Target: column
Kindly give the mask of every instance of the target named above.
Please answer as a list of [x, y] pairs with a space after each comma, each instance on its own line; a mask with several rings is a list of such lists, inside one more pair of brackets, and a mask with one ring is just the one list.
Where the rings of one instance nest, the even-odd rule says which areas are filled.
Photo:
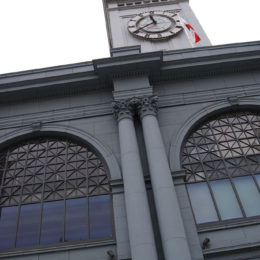
[[146, 191], [139, 152], [133, 120], [133, 114], [134, 100], [127, 100], [123, 101], [117, 101], [113, 104], [115, 115], [118, 121], [119, 136], [121, 156], [122, 171], [124, 184], [125, 201], [126, 205], [127, 219], [130, 243], [132, 258], [134, 260], [143, 260], [147, 259], [152, 260], [158, 260], [157, 255], [151, 219]]
[[164, 145], [156, 115], [157, 113], [157, 97], [154, 96], [150, 97], [139, 98], [138, 111], [141, 119], [143, 130], [146, 149], [152, 185], [160, 230], [161, 234], [164, 253], [166, 260], [190, 260], [191, 258], [183, 223], [171, 174]]

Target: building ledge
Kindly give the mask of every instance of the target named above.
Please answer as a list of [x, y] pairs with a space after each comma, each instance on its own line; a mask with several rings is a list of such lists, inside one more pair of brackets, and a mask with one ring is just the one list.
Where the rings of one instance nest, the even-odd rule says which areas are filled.
[[[181, 50], [169, 51], [163, 51], [125, 55], [115, 57], [93, 60], [93, 61], [34, 70], [6, 74], [0, 75], [0, 101], [5, 102], [19, 98], [29, 98], [66, 93], [71, 94], [71, 91], [87, 91], [100, 88], [112, 88], [112, 79], [119, 77], [130, 77], [140, 75], [147, 75], [152, 85], [163, 81], [216, 75], [216, 74], [255, 70], [260, 68], [260, 41], [256, 42], [240, 43], [224, 45], [194, 48]], [[137, 47], [133, 47], [135, 52]]]
[[[47, 245], [45, 246], [30, 248], [17, 248], [9, 250], [5, 252], [0, 252], [0, 259], [5, 259], [11, 257], [19, 256], [32, 255], [46, 253], [51, 253], [65, 251], [80, 249], [84, 249], [91, 248], [100, 247], [115, 246], [116, 242], [113, 240], [106, 240], [108, 241], [91, 242], [93, 243], [87, 242], [80, 242], [64, 244]], [[105, 256], [106, 252], [104, 252]]]

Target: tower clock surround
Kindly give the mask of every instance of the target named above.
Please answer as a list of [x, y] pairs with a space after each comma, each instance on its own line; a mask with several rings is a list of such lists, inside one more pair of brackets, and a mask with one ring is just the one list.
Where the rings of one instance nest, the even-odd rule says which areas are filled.
[[130, 33], [134, 36], [148, 40], [155, 41], [166, 40], [172, 37], [181, 31], [182, 27], [177, 13], [173, 13], [168, 11], [150, 11], [148, 12], [144, 12], [137, 15], [131, 18], [128, 23], [128, 29]]

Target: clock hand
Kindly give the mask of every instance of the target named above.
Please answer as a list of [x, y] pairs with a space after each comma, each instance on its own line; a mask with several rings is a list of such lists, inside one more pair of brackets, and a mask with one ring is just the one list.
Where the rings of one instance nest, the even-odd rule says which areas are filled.
[[154, 24], [157, 24], [157, 22], [152, 15], [149, 15], [150, 19], [152, 20]]
[[154, 24], [154, 22], [153, 22], [151, 23], [150, 23], [144, 26], [139, 28], [132, 33], [135, 33], [144, 28], [150, 25]]

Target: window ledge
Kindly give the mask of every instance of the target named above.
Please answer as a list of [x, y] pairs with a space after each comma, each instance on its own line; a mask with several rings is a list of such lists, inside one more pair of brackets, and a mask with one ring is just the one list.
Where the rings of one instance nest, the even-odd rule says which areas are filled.
[[93, 242], [82, 242], [61, 244], [49, 245], [39, 247], [39, 246], [32, 248], [34, 247], [26, 248], [18, 248], [7, 250], [9, 251], [0, 252], [0, 259], [3, 258], [15, 256], [29, 255], [45, 253], [51, 252], [55, 252], [71, 250], [86, 248], [89, 248], [107, 246], [116, 245], [116, 243], [114, 239], [109, 240]]
[[259, 216], [256, 218], [252, 218], [236, 220], [233, 220], [229, 222], [213, 223], [209, 224], [211, 223], [200, 225], [198, 225], [198, 233], [201, 233], [209, 231], [214, 231], [226, 229], [240, 227], [254, 225], [260, 224], [260, 221]]
[[218, 249], [207, 249], [203, 251], [203, 255], [206, 256], [212, 256], [223, 255], [223, 253], [229, 253], [243, 250], [247, 249], [252, 250], [255, 248], [259, 248], [260, 247], [260, 243], [251, 243], [249, 244], [245, 244], [236, 246], [226, 247]]

